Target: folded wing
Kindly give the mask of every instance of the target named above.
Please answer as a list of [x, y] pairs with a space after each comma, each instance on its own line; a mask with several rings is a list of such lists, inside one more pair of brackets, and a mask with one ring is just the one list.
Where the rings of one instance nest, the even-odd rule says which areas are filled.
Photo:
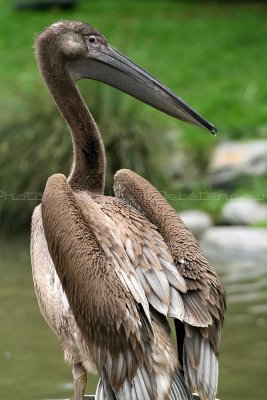
[[[87, 208], [83, 213], [64, 175], [54, 175], [48, 179], [42, 202], [42, 213], [44, 229], [48, 247], [58, 275], [76, 321], [91, 352], [100, 374], [106, 374], [113, 391], [121, 387], [126, 378], [131, 381], [138, 371], [143, 371], [143, 375], [147, 381], [146, 389], [151, 400], [155, 398], [156, 392], [153, 364], [150, 351], [153, 341], [153, 331], [149, 315], [147, 302], [142, 287], [132, 271], [118, 266], [114, 269], [114, 264], [103, 249], [108, 243], [99, 244], [91, 226], [92, 220], [88, 217], [87, 212], [90, 208], [95, 218], [99, 218], [99, 214], [94, 213], [94, 201], [88, 194], [87, 199]], [[106, 237], [104, 233], [102, 239], [103, 243]]]
[[[169, 315], [183, 322], [183, 332], [176, 332], [179, 337], [179, 343], [183, 345], [183, 349], [179, 348], [179, 356], [183, 361], [184, 372], [186, 381], [193, 391], [198, 392], [203, 399], [214, 400], [217, 391], [218, 373], [218, 356], [221, 326], [223, 321], [225, 308], [225, 293], [217, 275], [206, 260], [193, 236], [177, 215], [175, 211], [151, 184], [130, 170], [119, 170], [115, 176], [114, 183], [114, 191], [116, 197], [125, 201], [134, 207], [141, 213], [156, 227], [173, 259], [175, 269], [184, 280], [187, 290], [180, 290], [171, 284], [170, 288], [171, 294], [171, 301], [168, 311]], [[147, 272], [143, 266], [141, 277], [146, 277]], [[156, 301], [148, 296], [149, 301], [153, 306]], [[169, 271], [166, 276], [170, 284]], [[159, 293], [153, 292], [157, 294], [159, 300]], [[161, 312], [164, 313], [164, 307]]]

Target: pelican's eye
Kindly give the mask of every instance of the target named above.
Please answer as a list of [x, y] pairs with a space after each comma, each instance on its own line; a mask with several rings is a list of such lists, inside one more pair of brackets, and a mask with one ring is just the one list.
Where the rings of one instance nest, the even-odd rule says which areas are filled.
[[104, 44], [105, 46], [105, 42], [104, 40], [101, 36], [95, 35], [87, 35], [89, 36], [85, 36], [84, 38], [89, 54], [99, 51]]
[[96, 37], [94, 35], [90, 35], [92, 36], [89, 36], [89, 42], [91, 43], [95, 43], [96, 41]]

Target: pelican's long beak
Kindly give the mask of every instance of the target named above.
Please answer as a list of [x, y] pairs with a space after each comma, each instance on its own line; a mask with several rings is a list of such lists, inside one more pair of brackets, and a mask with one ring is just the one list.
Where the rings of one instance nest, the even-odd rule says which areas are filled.
[[211, 133], [215, 134], [216, 130], [215, 126], [206, 120], [181, 99], [154, 77], [130, 60], [108, 44], [107, 44], [98, 51], [91, 51], [89, 57], [86, 61], [76, 61], [68, 63], [68, 69], [74, 79], [88, 78], [103, 82], [120, 90], [138, 99], [163, 112], [188, 123], [208, 129]]

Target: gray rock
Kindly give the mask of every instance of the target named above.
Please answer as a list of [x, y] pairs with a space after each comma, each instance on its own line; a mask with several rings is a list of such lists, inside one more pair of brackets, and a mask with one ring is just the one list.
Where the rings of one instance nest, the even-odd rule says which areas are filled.
[[213, 186], [224, 186], [234, 181], [241, 176], [261, 176], [267, 174], [267, 140], [257, 140], [248, 142], [234, 141], [227, 141], [218, 145], [214, 152], [210, 166], [210, 178]]
[[212, 263], [217, 264], [229, 263], [233, 264], [238, 263], [242, 263], [250, 265], [263, 265], [267, 267], [267, 229], [246, 227], [210, 227], [203, 235], [200, 244], [205, 254]]
[[192, 232], [195, 236], [199, 236], [206, 230], [213, 225], [213, 222], [209, 214], [203, 211], [195, 209], [190, 210], [184, 211], [179, 213], [179, 215], [185, 224]]
[[222, 218], [224, 222], [231, 224], [242, 225], [246, 225], [254, 223], [265, 220], [267, 221], [267, 206], [252, 199], [240, 198], [238, 199], [234, 199], [229, 201], [224, 207], [222, 211]]

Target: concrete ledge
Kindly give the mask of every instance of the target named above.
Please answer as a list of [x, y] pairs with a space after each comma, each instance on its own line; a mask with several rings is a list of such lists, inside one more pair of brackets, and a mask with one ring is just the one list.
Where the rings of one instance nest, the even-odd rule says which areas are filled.
[[[86, 395], [85, 397], [84, 395], [84, 400], [94, 400], [95, 398], [95, 396], [93, 395]], [[195, 400], [199, 399], [199, 396], [195, 395], [193, 395], [194, 399], [197, 399]]]
[[[95, 400], [95, 395], [85, 395], [84, 398], [84, 400]], [[193, 395], [193, 399], [195, 400], [199, 400], [199, 396], [194, 394]], [[63, 399], [66, 400], [70, 400], [68, 399]], [[214, 400], [218, 400], [220, 399], [216, 399]], [[125, 400], [127, 400], [126, 398]]]
[[[84, 400], [94, 400], [95, 398], [95, 396], [93, 395], [86, 395], [85, 397], [84, 395]], [[200, 396], [196, 395], [193, 394], [194, 399], [196, 399], [196, 400], [200, 398], [198, 397]], [[218, 400], [217, 398], [216, 400]]]

